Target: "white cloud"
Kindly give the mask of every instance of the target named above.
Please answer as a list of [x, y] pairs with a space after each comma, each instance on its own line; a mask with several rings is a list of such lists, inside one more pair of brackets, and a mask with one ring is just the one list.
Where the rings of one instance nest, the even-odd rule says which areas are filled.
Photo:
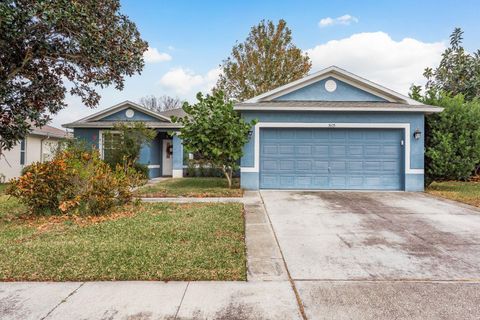
[[207, 92], [213, 88], [221, 72], [220, 68], [211, 69], [205, 75], [197, 74], [191, 70], [182, 68], [176, 68], [169, 71], [163, 75], [159, 82], [159, 84], [167, 90], [185, 99], [190, 100], [195, 96], [198, 91]]
[[169, 54], [165, 53], [159, 52], [157, 48], [148, 47], [147, 51], [144, 52], [144, 58], [147, 63], [155, 63], [159, 62], [170, 61], [172, 58]]
[[393, 40], [387, 33], [381, 32], [359, 33], [343, 39], [330, 41], [305, 51], [312, 60], [312, 70], [318, 70], [333, 65], [340, 67], [406, 95], [411, 84], [424, 84], [423, 69], [428, 66], [437, 66], [446, 47], [444, 42], [427, 43], [411, 38], [405, 38], [399, 41]]
[[359, 20], [355, 17], [348, 14], [346, 14], [336, 18], [327, 17], [322, 19], [318, 22], [319, 27], [324, 27], [341, 24], [342, 25], [349, 25], [353, 23], [357, 23]]

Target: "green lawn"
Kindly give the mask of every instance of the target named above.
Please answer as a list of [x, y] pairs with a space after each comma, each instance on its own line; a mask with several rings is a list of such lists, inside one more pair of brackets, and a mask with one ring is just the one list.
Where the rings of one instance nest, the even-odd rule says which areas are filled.
[[230, 189], [228, 188], [226, 179], [222, 178], [180, 178], [178, 179], [169, 179], [152, 185], [148, 185], [141, 188], [136, 192], [136, 196], [141, 197], [240, 197], [243, 195], [243, 191], [239, 187], [239, 179], [234, 179], [234, 186]]
[[34, 218], [16, 217], [12, 213], [12, 209], [20, 212], [25, 209], [13, 198], [6, 199], [4, 195], [0, 200], [0, 281], [48, 281], [133, 280], [246, 280], [246, 258], [245, 254], [243, 208], [241, 204], [220, 204], [206, 203], [186, 204], [156, 203], [127, 206], [116, 212], [106, 216], [92, 217], [46, 217]]
[[7, 189], [8, 184], [4, 183], [0, 183], [0, 195], [4, 194], [6, 187]]
[[430, 185], [427, 190], [427, 193], [457, 201], [469, 204], [475, 206], [480, 207], [480, 182], [470, 182], [450, 181], [445, 182], [435, 182]]

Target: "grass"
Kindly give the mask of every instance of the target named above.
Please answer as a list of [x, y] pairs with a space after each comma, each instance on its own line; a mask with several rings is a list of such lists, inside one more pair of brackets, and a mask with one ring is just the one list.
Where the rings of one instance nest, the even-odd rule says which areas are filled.
[[152, 185], [148, 185], [141, 188], [136, 192], [136, 196], [141, 197], [240, 197], [243, 195], [243, 191], [239, 187], [239, 179], [234, 179], [234, 184], [232, 188], [228, 188], [226, 179], [220, 178], [192, 178], [170, 179], [156, 183]]
[[450, 181], [444, 182], [435, 182], [430, 185], [427, 190], [427, 193], [453, 200], [461, 202], [475, 206], [480, 207], [480, 182], [472, 182]]
[[0, 195], [4, 194], [5, 190], [8, 186], [8, 184], [4, 183], [0, 183]]
[[2, 198], [0, 216], [0, 281], [80, 281], [103, 280], [246, 280], [246, 258], [245, 254], [243, 208], [241, 204], [226, 204], [200, 203], [192, 204], [152, 203], [127, 206], [109, 215], [92, 217], [53, 216], [36, 218], [18, 217], [4, 211], [14, 208], [20, 212], [23, 208], [13, 199], [6, 200]]
[[8, 185], [6, 184], [0, 184], [0, 227], [3, 220], [15, 217], [24, 213], [27, 211], [27, 208], [23, 205], [15, 198], [9, 196], [5, 194], [5, 190]]

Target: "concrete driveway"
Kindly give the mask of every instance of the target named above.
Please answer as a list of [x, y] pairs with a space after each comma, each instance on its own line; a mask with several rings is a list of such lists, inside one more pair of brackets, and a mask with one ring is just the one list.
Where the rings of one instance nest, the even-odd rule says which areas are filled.
[[418, 193], [388, 192], [297, 192], [261, 191], [263, 201], [291, 277], [294, 281], [308, 317], [313, 319], [320, 318], [419, 318], [479, 318], [480, 284], [480, 211], [472, 207]]

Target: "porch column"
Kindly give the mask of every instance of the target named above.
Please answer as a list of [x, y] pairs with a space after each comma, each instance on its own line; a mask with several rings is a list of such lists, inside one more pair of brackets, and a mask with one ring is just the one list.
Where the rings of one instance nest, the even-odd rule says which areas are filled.
[[176, 135], [174, 135], [172, 139], [173, 147], [173, 164], [172, 177], [175, 178], [179, 178], [183, 177], [183, 147], [182, 140]]

